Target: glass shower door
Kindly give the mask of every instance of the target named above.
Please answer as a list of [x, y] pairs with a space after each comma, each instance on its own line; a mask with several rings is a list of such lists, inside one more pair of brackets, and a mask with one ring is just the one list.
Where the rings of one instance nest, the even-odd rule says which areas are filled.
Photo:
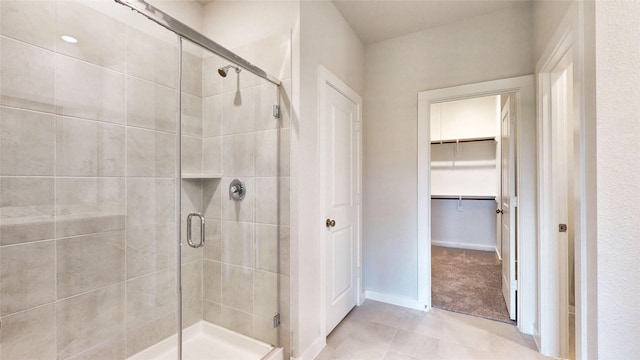
[[[278, 305], [279, 183], [277, 161], [279, 138], [278, 119], [273, 117], [273, 106], [277, 100], [278, 90], [276, 86], [242, 69], [193, 43], [183, 39], [182, 59], [181, 107], [182, 225], [181, 267], [183, 316], [183, 345], [183, 359], [198, 358], [206, 349], [196, 349], [190, 339], [206, 338], [216, 355], [226, 357], [220, 351], [230, 351], [226, 358], [239, 358], [233, 351], [253, 351], [257, 360], [268, 353], [272, 345], [278, 345]], [[220, 338], [230, 336], [240, 339], [241, 349], [233, 350], [232, 346], [216, 346]]]
[[0, 319], [0, 359], [43, 359], [96, 358], [125, 359], [177, 333], [176, 263], [177, 245], [177, 151], [178, 97], [177, 36], [114, 2], [78, 1], [3, 1], [0, 5]]

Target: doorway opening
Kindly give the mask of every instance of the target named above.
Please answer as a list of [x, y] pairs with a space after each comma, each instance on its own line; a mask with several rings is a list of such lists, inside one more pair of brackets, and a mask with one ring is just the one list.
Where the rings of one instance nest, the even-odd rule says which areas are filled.
[[[482, 204], [486, 205], [483, 213], [490, 221], [480, 222], [488, 229], [489, 239], [486, 247], [472, 250], [487, 250], [497, 259], [499, 249], [501, 260], [499, 286], [509, 310], [509, 320], [517, 320], [517, 329], [526, 334], [533, 334], [536, 304], [535, 215], [535, 192], [536, 162], [534, 100], [532, 75], [420, 92], [418, 102], [418, 273], [419, 292], [418, 297], [420, 306], [427, 310], [432, 307], [432, 287], [436, 270], [432, 261], [432, 240], [438, 246], [440, 227], [447, 222], [433, 220], [443, 214], [433, 202], [437, 200], [449, 205], [452, 215], [457, 216]], [[463, 123], [453, 128], [462, 129], [460, 134], [448, 135], [449, 122], [440, 122], [441, 129], [431, 127], [432, 105], [486, 97], [493, 99], [492, 133], [488, 135], [480, 132], [465, 135], [464, 131], [472, 131], [475, 126]], [[439, 150], [433, 147], [450, 147], [449, 154], [453, 153], [455, 161], [467, 172], [466, 176], [454, 177], [452, 169], [432, 169], [432, 159], [437, 160]], [[497, 143], [505, 142], [498, 130], [502, 125], [503, 93], [511, 111], [506, 117], [508, 149], [507, 155], [498, 150]], [[468, 239], [477, 239], [479, 231], [473, 232], [481, 225], [473, 226], [452, 226], [443, 233], [465, 230], [472, 234]], [[468, 190], [455, 190], [447, 188], [465, 180], [471, 183]], [[499, 247], [497, 228], [506, 230], [508, 241], [503, 241], [501, 235]], [[502, 180], [504, 176], [508, 192], [502, 200]], [[508, 172], [502, 175], [503, 161], [497, 158], [505, 158]], [[455, 159], [456, 154], [473, 156], [465, 160]], [[441, 134], [440, 139], [432, 138], [432, 131], [436, 135]], [[483, 176], [494, 181], [479, 181]], [[495, 210], [500, 210], [500, 224]], [[439, 179], [439, 171], [446, 175]], [[436, 139], [438, 144], [431, 144], [432, 139]], [[432, 195], [444, 197], [432, 199]], [[447, 165], [452, 165], [454, 161], [450, 160]], [[477, 150], [470, 146], [482, 147]]]
[[515, 179], [514, 136], [516, 113], [514, 92], [433, 103], [430, 105], [431, 231], [432, 306], [443, 309], [515, 324], [516, 316], [515, 301], [516, 291], [513, 285], [516, 273], [515, 222], [516, 208], [512, 206], [512, 199], [515, 195]]

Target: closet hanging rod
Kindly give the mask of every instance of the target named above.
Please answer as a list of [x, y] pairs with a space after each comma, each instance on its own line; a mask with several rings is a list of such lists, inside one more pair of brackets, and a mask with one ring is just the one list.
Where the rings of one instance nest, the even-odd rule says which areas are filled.
[[115, 2], [130, 8], [146, 17], [150, 20], [186, 39], [201, 46], [219, 56], [274, 84], [279, 86], [283, 83], [279, 79], [265, 72], [265, 71], [229, 50], [200, 33], [174, 18], [142, 0], [115, 0]]
[[436, 199], [441, 200], [494, 200], [495, 202], [496, 197], [494, 196], [478, 195], [462, 195], [464, 196], [456, 195], [431, 195], [432, 200]]
[[440, 144], [453, 143], [474, 142], [494, 141], [497, 139], [494, 137], [478, 137], [476, 138], [470, 138], [452, 139], [440, 140], [436, 140], [429, 142], [432, 144]]

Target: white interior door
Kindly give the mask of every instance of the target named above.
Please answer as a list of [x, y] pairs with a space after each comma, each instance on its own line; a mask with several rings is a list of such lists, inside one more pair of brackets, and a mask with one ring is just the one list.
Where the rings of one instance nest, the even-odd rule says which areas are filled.
[[501, 204], [502, 264], [502, 291], [511, 320], [516, 320], [516, 292], [517, 288], [516, 275], [516, 225], [515, 218], [516, 208], [515, 185], [515, 170], [516, 166], [515, 161], [515, 117], [512, 110], [512, 102], [510, 96], [502, 110], [501, 141], [501, 159], [502, 163], [501, 190]]
[[326, 305], [326, 331], [327, 335], [340, 322], [357, 303], [358, 288], [357, 279], [358, 241], [359, 232], [357, 199], [358, 193], [358, 158], [359, 104], [353, 101], [328, 83], [324, 81], [324, 105], [320, 121], [324, 121], [325, 161], [325, 190], [326, 230], [325, 234], [326, 256]]

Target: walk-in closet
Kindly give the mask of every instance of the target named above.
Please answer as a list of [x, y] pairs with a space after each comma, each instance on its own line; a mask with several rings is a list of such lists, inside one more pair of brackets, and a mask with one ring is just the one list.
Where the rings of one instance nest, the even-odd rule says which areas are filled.
[[509, 138], [510, 111], [513, 100], [508, 94], [477, 97], [431, 104], [430, 110], [431, 194], [432, 297], [433, 306], [453, 311], [503, 321], [511, 321], [502, 289], [503, 276], [502, 251], [504, 230], [508, 242], [510, 229], [503, 226], [502, 194], [509, 191], [509, 169], [516, 165], [510, 160], [509, 149], [502, 149], [503, 137], [507, 147], [514, 143]]

